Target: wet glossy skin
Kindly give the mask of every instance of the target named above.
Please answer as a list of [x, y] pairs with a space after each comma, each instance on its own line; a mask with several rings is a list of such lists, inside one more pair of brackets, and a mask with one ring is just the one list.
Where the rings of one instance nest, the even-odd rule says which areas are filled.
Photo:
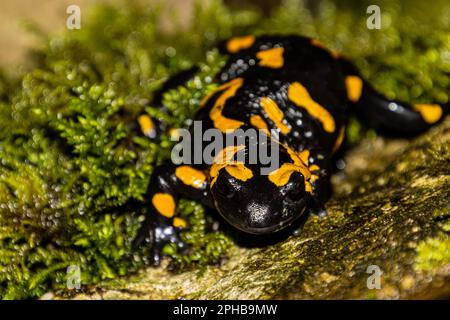
[[[325, 49], [318, 41], [296, 36], [277, 37], [273, 36], [245, 36], [231, 39], [220, 45], [221, 51], [230, 55], [226, 65], [217, 76], [218, 88], [203, 99], [195, 120], [202, 121], [203, 130], [214, 127], [226, 135], [226, 130], [249, 129], [273, 130], [267, 143], [280, 143], [280, 166], [267, 175], [260, 175], [260, 164], [237, 161], [239, 153], [249, 154], [250, 142], [224, 154], [225, 163], [175, 166], [170, 162], [156, 169], [152, 176], [148, 191], [149, 204], [147, 221], [142, 229], [140, 239], [145, 238], [151, 242], [154, 262], [159, 263], [159, 253], [164, 243], [173, 242], [183, 249], [183, 244], [178, 237], [178, 230], [188, 227], [186, 222], [176, 216], [176, 202], [181, 196], [199, 200], [218, 211], [233, 226], [247, 233], [265, 235], [284, 229], [303, 214], [306, 208], [321, 215], [325, 214], [324, 205], [329, 196], [329, 175], [333, 153], [337, 150], [343, 141], [346, 121], [350, 112], [355, 112], [377, 129], [407, 135], [420, 133], [443, 118], [449, 111], [448, 105], [426, 104], [410, 106], [406, 104], [386, 100], [361, 79], [354, 67], [335, 53]], [[165, 126], [143, 114], [138, 120], [142, 133], [155, 140]], [[186, 73], [179, 75], [179, 81], [186, 81], [188, 77]], [[252, 141], [258, 145], [264, 141]]]

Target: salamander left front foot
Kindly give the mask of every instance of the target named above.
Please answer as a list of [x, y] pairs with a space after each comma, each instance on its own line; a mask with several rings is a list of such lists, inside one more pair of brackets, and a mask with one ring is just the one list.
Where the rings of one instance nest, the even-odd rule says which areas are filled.
[[179, 232], [180, 232], [180, 228], [176, 227], [171, 224], [167, 223], [161, 223], [153, 221], [146, 221], [142, 227], [135, 241], [137, 245], [143, 242], [150, 246], [150, 257], [151, 261], [154, 266], [159, 266], [162, 258], [164, 246], [171, 243], [175, 245], [177, 249], [181, 252], [186, 251], [187, 247], [186, 243], [181, 240]]

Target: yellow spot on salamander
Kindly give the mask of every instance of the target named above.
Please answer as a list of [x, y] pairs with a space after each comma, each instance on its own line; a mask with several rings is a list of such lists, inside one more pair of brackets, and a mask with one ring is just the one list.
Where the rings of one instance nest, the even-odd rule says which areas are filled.
[[244, 182], [253, 177], [253, 172], [242, 163], [233, 163], [226, 166], [225, 169], [228, 173], [236, 179], [237, 179]]
[[274, 171], [269, 174], [269, 180], [273, 183], [278, 186], [282, 186], [286, 185], [289, 181], [290, 177], [293, 172], [299, 172], [299, 171], [296, 165], [292, 163], [286, 163], [281, 166], [281, 167]]
[[320, 121], [325, 131], [330, 133], [334, 132], [335, 128], [335, 122], [333, 116], [322, 106], [311, 98], [306, 88], [298, 82], [293, 82], [288, 89], [288, 96], [290, 100], [298, 106], [303, 108], [313, 117]]
[[304, 149], [306, 150], [302, 150], [299, 154], [299, 157], [303, 162], [305, 165], [308, 165], [309, 161], [310, 151], [308, 149]]
[[185, 228], [187, 225], [186, 221], [184, 219], [177, 217], [176, 216], [173, 220], [173, 226], [177, 228]]
[[312, 193], [312, 187], [311, 180], [307, 181], [306, 180], [305, 187], [305, 191], [311, 193]]
[[304, 173], [305, 171], [299, 168], [301, 167], [292, 163], [284, 163], [280, 168], [274, 171], [269, 174], [269, 180], [273, 183], [278, 187], [286, 185], [289, 181], [291, 176], [293, 172], [298, 172], [304, 175], [305, 191], [308, 192], [312, 192], [312, 188], [310, 180], [312, 175], [306, 170], [308, 172], [308, 176], [305, 176]]
[[269, 173], [269, 180], [277, 186], [282, 186], [286, 185], [289, 181], [291, 174], [295, 172], [298, 172], [302, 174], [304, 178], [305, 187], [305, 191], [312, 192], [312, 187], [310, 181], [311, 177], [311, 173], [306, 166], [304, 161], [291, 149], [289, 147], [285, 146], [293, 162], [294, 163], [285, 163], [279, 168]]
[[269, 49], [257, 52], [256, 57], [260, 60], [259, 63], [260, 66], [272, 68], [279, 68], [283, 67], [284, 63], [283, 52], [284, 54], [284, 48], [280, 47], [276, 47], [276, 48]]
[[184, 165], [176, 168], [175, 173], [176, 177], [182, 181], [185, 185], [188, 185], [198, 189], [202, 187], [206, 180], [206, 176], [205, 175], [202, 171], [198, 170], [186, 165]]
[[[312, 172], [320, 170], [320, 168], [319, 166], [315, 164], [309, 165], [309, 163], [310, 151], [307, 149], [303, 149], [298, 155], [305, 165], [308, 166], [308, 170], [312, 173]], [[317, 175], [311, 175], [311, 182], [317, 179], [318, 178]]]
[[307, 164], [307, 162], [304, 162], [302, 158], [290, 148], [286, 146], [285, 147], [289, 154], [291, 159], [295, 164], [300, 166], [306, 168]]
[[328, 49], [325, 45], [318, 40], [316, 39], [311, 39], [311, 44], [314, 46], [318, 47], [327, 51], [329, 51], [333, 58], [337, 59], [338, 57], [339, 59], [339, 53], [338, 55], [337, 51]]
[[235, 154], [241, 150], [245, 148], [244, 144], [239, 146], [229, 146], [223, 149], [222, 150], [214, 159], [214, 163], [211, 165], [210, 170], [210, 176], [212, 179], [210, 186], [211, 188], [217, 179], [220, 170], [228, 165], [233, 163], [237, 164], [239, 162], [235, 161], [232, 161], [233, 158]]
[[217, 87], [209, 93], [204, 97], [202, 99], [200, 102], [200, 108], [204, 107], [208, 101], [209, 101], [212, 96], [218, 92], [222, 91], [227, 88], [228, 88], [230, 84], [227, 82]]
[[360, 98], [362, 93], [363, 83], [362, 79], [360, 77], [352, 75], [353, 76], [348, 76], [345, 78], [345, 82], [347, 93], [348, 99], [353, 102], [357, 102]]
[[235, 154], [245, 148], [245, 145], [239, 145], [237, 146], [229, 146], [221, 150], [214, 158], [213, 163], [216, 164], [226, 164], [231, 162]]
[[343, 141], [345, 137], [345, 127], [341, 127], [341, 128], [337, 137], [335, 143], [333, 147], [333, 153], [337, 151], [342, 144]]
[[260, 130], [263, 130], [267, 135], [271, 135], [270, 134], [267, 123], [262, 118], [261, 116], [257, 115], [253, 115], [252, 117], [251, 115], [250, 121], [251, 125]]
[[[222, 91], [226, 89], [231, 88], [229, 87], [237, 84], [233, 82], [233, 80], [229, 81], [231, 82], [227, 82], [219, 86], [213, 90], [203, 98], [200, 102], [200, 107], [203, 107], [209, 100], [212, 96], [218, 92]], [[236, 79], [241, 79], [242, 82], [243, 80], [242, 78], [238, 78]], [[235, 78], [234, 80], [236, 80]], [[241, 84], [242, 86], [242, 83]]]
[[243, 49], [246, 49], [252, 46], [255, 41], [255, 36], [251, 35], [247, 35], [249, 36], [235, 37], [229, 40], [228, 41], [226, 45], [228, 52], [232, 53], [236, 53]]
[[174, 216], [176, 206], [174, 198], [170, 194], [166, 193], [157, 193], [153, 195], [152, 199], [152, 203], [153, 205], [160, 214], [168, 218], [170, 218]]
[[416, 104], [415, 106], [414, 104], [414, 109], [420, 113], [424, 121], [430, 124], [436, 123], [441, 118], [443, 113], [442, 110], [441, 106], [437, 104]]
[[204, 97], [202, 99], [200, 102], [200, 108], [203, 108], [212, 96], [217, 92], [219, 88], [216, 89], [212, 91], [212, 92], [208, 94]]
[[275, 124], [280, 131], [282, 133], [286, 135], [290, 132], [290, 128], [286, 125], [283, 122], [283, 113], [278, 106], [275, 101], [274, 101], [270, 98], [266, 97], [262, 97], [264, 98], [261, 98], [261, 104], [264, 110], [267, 115]]
[[215, 127], [224, 133], [228, 131], [233, 131], [237, 129], [245, 123], [234, 119], [225, 118], [222, 114], [223, 109], [227, 100], [235, 95], [238, 89], [242, 86], [243, 82], [243, 78], [236, 78], [225, 84], [220, 87], [224, 90], [220, 96], [217, 99], [209, 114], [212, 121]]
[[154, 124], [150, 116], [149, 116], [145, 114], [140, 116], [139, 115], [138, 122], [139, 123], [141, 130], [141, 132], [145, 135], [152, 138], [154, 137], [156, 133], [154, 129]]

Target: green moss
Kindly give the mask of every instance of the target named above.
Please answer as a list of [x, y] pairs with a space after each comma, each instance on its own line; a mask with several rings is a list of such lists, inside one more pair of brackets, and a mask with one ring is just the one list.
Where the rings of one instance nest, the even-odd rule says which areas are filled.
[[202, 267], [219, 262], [225, 255], [231, 245], [231, 240], [220, 232], [208, 232], [208, 224], [212, 224], [210, 220], [206, 219], [204, 210], [201, 205], [191, 201], [183, 201], [179, 204], [180, 216], [186, 219], [189, 224], [189, 230], [182, 232], [181, 237], [184, 242], [191, 248], [187, 254], [181, 254], [177, 251], [176, 247], [169, 244], [164, 248], [164, 252], [173, 258], [170, 268], [173, 270], [185, 270], [190, 267], [195, 263], [195, 267]]
[[429, 271], [434, 270], [440, 267], [450, 264], [450, 237], [446, 234], [438, 237], [430, 238], [420, 243], [417, 248], [417, 252], [418, 256], [415, 265], [415, 269], [423, 271]]
[[[154, 165], [168, 156], [171, 145], [166, 138], [159, 145], [137, 137], [132, 125], [137, 114], [145, 109], [156, 111], [149, 106], [153, 93], [167, 76], [202, 60], [200, 73], [184, 87], [165, 96], [169, 112], [166, 116], [173, 124], [180, 125], [193, 114], [195, 102], [210, 88], [211, 79], [223, 63], [223, 59], [215, 51], [205, 55], [203, 38], [197, 40], [198, 46], [193, 47], [189, 44], [193, 37], [184, 37], [193, 32], [197, 25], [182, 32], [169, 33], [160, 31], [161, 17], [153, 11], [129, 5], [120, 7], [98, 6], [80, 31], [66, 33], [63, 37], [48, 39], [45, 50], [36, 55], [38, 61], [34, 70], [24, 75], [21, 81], [9, 79], [2, 72], [0, 90], [1, 103], [0, 150], [0, 296], [6, 299], [36, 297], [50, 289], [63, 291], [66, 281], [66, 268], [70, 265], [80, 265], [83, 285], [91, 284], [133, 272], [147, 263], [148, 251], [144, 248], [135, 251], [130, 245], [142, 220], [139, 209], [129, 204], [138, 202], [145, 206], [143, 197]], [[192, 237], [202, 244], [192, 247], [193, 261], [204, 262], [216, 262], [226, 249], [220, 232], [214, 236], [206, 235], [203, 227], [192, 231]], [[198, 17], [213, 18], [223, 8], [213, 5], [207, 8], [197, 7]], [[178, 38], [176, 52], [163, 50]], [[190, 206], [186, 205], [184, 211], [190, 212]], [[189, 94], [195, 98], [186, 99]]]
[[[444, 13], [448, 11], [448, 2], [440, 1], [424, 8], [420, 1], [406, 1], [396, 4], [381, 0], [385, 26], [380, 32], [365, 29], [367, 1], [358, 2], [344, 1], [334, 4], [330, 1], [321, 1], [316, 10], [311, 10], [301, 1], [289, 0], [268, 18], [263, 18], [258, 11], [240, 10], [232, 12], [218, 1], [194, 6], [195, 19], [183, 27], [176, 17], [169, 17], [156, 8], [124, 3], [116, 6], [97, 5], [83, 22], [82, 30], [69, 31], [58, 37], [43, 37], [43, 49], [33, 54], [34, 68], [15, 79], [0, 71], [0, 297], [7, 299], [37, 297], [50, 290], [66, 292], [66, 268], [70, 265], [81, 266], [83, 286], [134, 272], [147, 264], [147, 248], [132, 249], [131, 243], [143, 218], [141, 212], [147, 184], [154, 166], [168, 157], [172, 144], [166, 136], [157, 144], [136, 136], [132, 125], [137, 114], [145, 110], [176, 127], [185, 126], [194, 113], [200, 99], [215, 86], [210, 82], [225, 60], [212, 47], [220, 39], [243, 33], [298, 33], [316, 37], [329, 46], [356, 58], [356, 62], [370, 80], [390, 97], [411, 101], [448, 100], [449, 78], [448, 46], [449, 25]], [[191, 246], [190, 254], [184, 257], [169, 246], [164, 249], [172, 262], [172, 268], [179, 270], [218, 262], [230, 246], [230, 240], [219, 232], [209, 232], [202, 206], [184, 200], [180, 206], [181, 213], [192, 227], [182, 235]], [[163, 98], [169, 112], [165, 113], [150, 105], [154, 93], [167, 77], [194, 64], [200, 64], [200, 70], [194, 79], [183, 86], [169, 92]], [[357, 122], [349, 127], [351, 142], [356, 143], [365, 132]], [[167, 31], [167, 18], [175, 27]]]
[[[419, 243], [417, 247], [417, 255], [414, 267], [416, 270], [423, 271], [432, 271], [446, 266], [450, 264], [450, 224], [447, 220], [449, 212], [444, 211], [437, 214], [438, 219], [444, 217], [443, 221], [437, 223], [438, 230], [436, 236], [427, 238]], [[450, 151], [450, 149], [446, 151]]]

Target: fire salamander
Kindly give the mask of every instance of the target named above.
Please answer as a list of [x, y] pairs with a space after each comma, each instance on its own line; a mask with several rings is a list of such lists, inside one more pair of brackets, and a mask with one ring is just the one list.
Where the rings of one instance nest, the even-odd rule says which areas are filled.
[[[230, 39], [219, 46], [220, 51], [228, 55], [228, 61], [216, 77], [217, 89], [205, 97], [194, 120], [201, 121], [203, 130], [215, 128], [225, 135], [238, 129], [254, 128], [266, 131], [269, 136], [268, 143], [279, 143], [279, 166], [264, 176], [260, 172], [260, 164], [250, 164], [245, 161], [236, 161], [236, 154], [247, 151], [248, 145], [228, 146], [216, 156], [226, 161], [210, 164], [176, 165], [169, 161], [155, 169], [149, 182], [147, 216], [137, 240], [150, 242], [154, 264], [159, 264], [161, 248], [167, 243], [175, 243], [180, 250], [186, 247], [179, 237], [179, 230], [189, 227], [186, 221], [177, 216], [177, 201], [181, 196], [200, 201], [206, 205], [217, 210], [225, 220], [245, 233], [261, 235], [271, 234], [287, 228], [309, 208], [314, 213], [325, 215], [324, 205], [330, 194], [329, 177], [332, 157], [344, 139], [346, 122], [351, 112], [357, 114], [369, 125], [377, 129], [406, 136], [418, 134], [440, 121], [450, 110], [449, 104], [434, 103], [409, 105], [398, 101], [390, 101], [375, 91], [359, 74], [354, 66], [335, 52], [327, 50], [318, 40], [297, 36], [258, 36], [249, 35]], [[146, 114], [141, 114], [138, 123], [143, 134], [155, 140], [161, 133], [163, 125]], [[177, 81], [189, 80], [189, 72], [184, 72], [162, 90], [174, 87]]]

